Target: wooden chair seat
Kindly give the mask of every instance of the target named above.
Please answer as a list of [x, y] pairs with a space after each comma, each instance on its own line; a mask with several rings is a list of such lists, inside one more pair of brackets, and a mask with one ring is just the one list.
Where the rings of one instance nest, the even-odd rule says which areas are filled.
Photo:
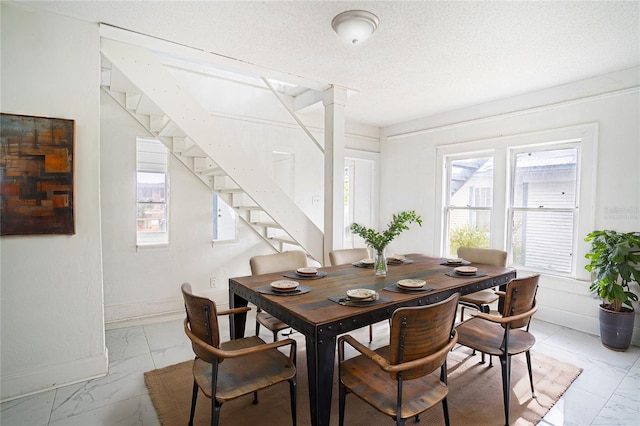
[[[296, 368], [292, 365], [287, 367], [288, 357], [276, 350], [260, 352], [241, 357], [229, 358], [219, 365], [217, 386], [215, 398], [218, 402], [223, 403], [229, 400], [267, 388], [273, 384], [292, 379], [296, 374]], [[193, 366], [193, 375], [198, 385], [208, 398], [212, 398], [212, 371], [211, 364], [197, 358]], [[226, 351], [235, 351], [266, 344], [261, 338], [254, 336], [222, 343], [220, 349]]]
[[[362, 355], [343, 361], [341, 379], [346, 387], [351, 389], [360, 398], [388, 416], [396, 418], [396, 399], [388, 397], [396, 393], [397, 381], [375, 364]], [[403, 382], [403, 401], [410, 402], [402, 404], [401, 418], [406, 419], [416, 416], [442, 401], [448, 395], [448, 388], [436, 375], [425, 375], [425, 376]], [[389, 358], [388, 346], [374, 351], [385, 359]]]
[[488, 305], [495, 302], [499, 299], [498, 295], [492, 290], [483, 290], [466, 295], [460, 297], [460, 302], [470, 303], [474, 305]]
[[[505, 353], [501, 348], [504, 335], [504, 328], [499, 324], [490, 322], [476, 317], [467, 320], [456, 327], [458, 334], [458, 343], [489, 355], [501, 356]], [[529, 350], [535, 344], [535, 338], [531, 333], [518, 329], [510, 331], [509, 342], [509, 355], [515, 355]]]
[[277, 340], [277, 333], [291, 327], [289, 325], [281, 321], [267, 312], [263, 311], [256, 312], [256, 321], [267, 329], [271, 331], [274, 337], [274, 341]]

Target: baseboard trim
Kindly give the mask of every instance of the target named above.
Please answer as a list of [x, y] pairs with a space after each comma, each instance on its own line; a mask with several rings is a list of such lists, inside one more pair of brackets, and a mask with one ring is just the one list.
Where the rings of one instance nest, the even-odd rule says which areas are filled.
[[100, 354], [93, 357], [70, 361], [62, 364], [44, 366], [38, 369], [32, 369], [11, 374], [1, 377], [1, 383], [0, 387], [1, 391], [0, 402], [4, 402], [61, 387], [83, 382], [96, 378], [106, 376], [108, 372], [108, 355], [105, 348], [105, 353]]
[[[156, 300], [143, 303], [136, 303], [105, 306], [105, 330], [110, 330], [140, 325], [150, 324], [184, 318], [185, 314], [184, 307], [184, 302], [182, 297], [169, 298]], [[228, 308], [228, 303], [216, 303], [218, 309], [224, 309]], [[206, 297], [210, 297], [210, 293], [201, 294]]]

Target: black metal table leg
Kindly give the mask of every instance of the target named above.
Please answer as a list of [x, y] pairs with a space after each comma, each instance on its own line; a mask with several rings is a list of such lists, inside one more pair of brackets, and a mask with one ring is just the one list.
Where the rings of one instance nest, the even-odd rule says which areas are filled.
[[[243, 338], [245, 334], [245, 330], [246, 320], [247, 315], [246, 312], [239, 314], [234, 314], [229, 316], [230, 335], [231, 339]], [[229, 302], [230, 308], [245, 307], [248, 305], [248, 301], [230, 291], [229, 292]]]
[[[313, 426], [329, 426], [330, 420], [335, 356], [336, 340], [336, 336], [331, 336], [319, 337], [316, 333], [316, 336], [306, 336], [306, 345], [308, 373], [311, 422]], [[315, 339], [318, 339], [316, 344]]]

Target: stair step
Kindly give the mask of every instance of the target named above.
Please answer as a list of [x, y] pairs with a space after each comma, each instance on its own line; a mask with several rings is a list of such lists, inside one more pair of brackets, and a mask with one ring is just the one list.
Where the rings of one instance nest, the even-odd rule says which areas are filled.
[[239, 210], [252, 211], [259, 211], [264, 210], [259, 206], [235, 206], [233, 207]]
[[274, 222], [259, 222], [255, 221], [257, 222], [251, 222], [252, 225], [257, 226], [261, 226], [267, 228], [273, 228], [282, 229], [282, 226]]
[[240, 188], [216, 188], [215, 191], [221, 193], [232, 193], [230, 194], [237, 193], [244, 193], [244, 191]]
[[206, 157], [206, 152], [199, 146], [195, 144], [193, 144], [188, 147], [179, 153], [182, 155], [188, 157]]
[[299, 245], [296, 241], [292, 239], [285, 236], [272, 236], [274, 237], [269, 237], [269, 241], [270, 240], [281, 243], [293, 245]]
[[176, 137], [185, 138], [186, 136], [184, 132], [179, 128], [177, 126], [171, 119], [167, 119], [163, 127], [160, 132], [160, 136], [171, 137]]
[[222, 176], [226, 174], [220, 167], [216, 167], [214, 168], [205, 169], [198, 172], [202, 175], [211, 176]]

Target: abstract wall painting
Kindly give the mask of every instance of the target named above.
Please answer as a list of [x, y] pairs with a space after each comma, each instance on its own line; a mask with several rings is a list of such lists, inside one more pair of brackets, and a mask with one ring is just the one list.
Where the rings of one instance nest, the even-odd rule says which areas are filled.
[[75, 120], [17, 115], [0, 113], [0, 235], [61, 234], [74, 234], [74, 148]]

